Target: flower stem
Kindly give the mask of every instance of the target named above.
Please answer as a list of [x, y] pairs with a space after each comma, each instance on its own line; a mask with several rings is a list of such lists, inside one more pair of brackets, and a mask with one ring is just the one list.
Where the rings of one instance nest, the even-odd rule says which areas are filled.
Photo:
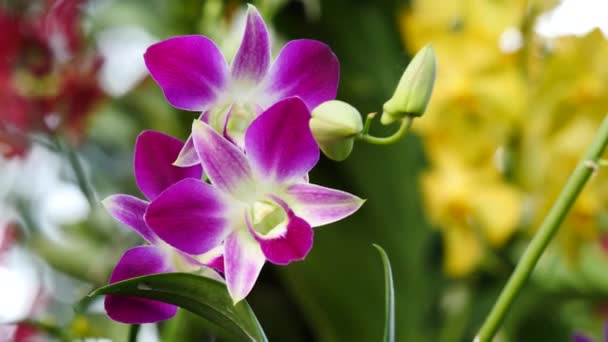
[[561, 224], [586, 183], [597, 168], [598, 162], [608, 142], [608, 114], [604, 119], [592, 143], [584, 157], [578, 164], [572, 173], [563, 189], [539, 228], [536, 234], [528, 246], [515, 269], [475, 338], [475, 342], [487, 342], [491, 341], [513, 302], [526, 281], [529, 277], [542, 254]]
[[377, 113], [369, 113], [366, 117], [363, 130], [361, 134], [363, 135], [367, 135], [371, 127], [371, 124]]
[[65, 155], [73, 170], [79, 187], [84, 194], [91, 208], [95, 207], [98, 201], [89, 181], [81, 161], [75, 149], [66, 141], [58, 137], [57, 138], [57, 144], [59, 148]]
[[371, 116], [371, 119], [368, 115], [368, 119], [365, 124], [366, 129], [357, 137], [360, 140], [370, 143], [380, 145], [388, 145], [396, 142], [406, 135], [413, 123], [414, 117], [407, 116], [402, 120], [401, 125], [397, 131], [393, 134], [387, 137], [377, 137], [369, 135], [367, 131], [369, 130], [369, 122], [375, 116]]
[[132, 324], [134, 325], [130, 325], [129, 329], [128, 342], [135, 342], [137, 341], [137, 337], [141, 326], [140, 324]]

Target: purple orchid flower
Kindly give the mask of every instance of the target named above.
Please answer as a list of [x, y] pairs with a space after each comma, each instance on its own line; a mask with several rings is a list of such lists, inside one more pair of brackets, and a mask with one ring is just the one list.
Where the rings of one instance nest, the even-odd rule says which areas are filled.
[[[144, 214], [150, 202], [132, 196], [119, 194], [108, 197], [102, 202], [107, 210], [114, 218], [139, 234], [149, 245], [133, 247], [124, 254], [114, 269], [109, 282], [111, 283], [139, 276], [173, 271], [178, 267], [185, 270], [193, 270], [202, 267], [201, 263], [164, 243], [145, 223]], [[184, 144], [179, 140], [159, 132], [145, 131], [138, 136], [135, 147], [134, 158], [134, 172], [137, 185], [148, 200], [154, 200], [167, 188], [173, 184], [184, 179], [201, 179], [203, 169], [198, 165], [186, 168], [176, 167], [171, 165]], [[105, 296], [105, 308], [110, 318], [123, 323], [134, 324], [157, 322], [174, 316], [177, 310], [176, 306], [152, 300], [131, 297]], [[206, 266], [214, 267], [222, 258], [214, 249], [212, 259], [208, 254]]]
[[[203, 112], [201, 117], [218, 132], [222, 132], [239, 146], [243, 146], [244, 133], [251, 122], [260, 112], [280, 100], [292, 96], [299, 96], [310, 110], [325, 101], [335, 99], [339, 78], [339, 64], [337, 58], [328, 46], [318, 41], [306, 39], [294, 40], [287, 43], [280, 52], [275, 61], [271, 63], [270, 39], [266, 25], [255, 7], [250, 5], [248, 11], [244, 35], [239, 48], [230, 66], [214, 42], [204, 36], [194, 35], [173, 37], [150, 46], [144, 56], [145, 62], [152, 77], [161, 87], [169, 103], [179, 109]], [[189, 138], [174, 165], [189, 166], [200, 163], [191, 139]]]
[[244, 138], [244, 151], [217, 133], [209, 124], [196, 120], [193, 125], [193, 143], [211, 184], [195, 179], [185, 179], [171, 186], [150, 203], [145, 214], [145, 221], [156, 234], [170, 245], [192, 255], [204, 253], [223, 244], [225, 277], [229, 292], [235, 303], [246, 297], [252, 288], [266, 260], [279, 265], [284, 265], [304, 258], [312, 247], [314, 227], [337, 221], [354, 213], [365, 202], [352, 194], [307, 183], [306, 176], [318, 161], [319, 149], [309, 129], [310, 114], [304, 102], [294, 97], [280, 101], [258, 116], [249, 127]]

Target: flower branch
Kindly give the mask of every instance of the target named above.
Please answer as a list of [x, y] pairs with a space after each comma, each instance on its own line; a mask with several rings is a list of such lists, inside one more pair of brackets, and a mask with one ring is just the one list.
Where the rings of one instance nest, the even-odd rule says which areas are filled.
[[576, 167], [553, 206], [543, 221], [537, 233], [527, 248], [485, 321], [475, 339], [476, 342], [484, 342], [491, 341], [509, 309], [539, 260], [547, 246], [553, 237], [587, 182], [596, 170], [602, 154], [608, 144], [608, 114], [601, 125], [595, 138], [581, 162]]

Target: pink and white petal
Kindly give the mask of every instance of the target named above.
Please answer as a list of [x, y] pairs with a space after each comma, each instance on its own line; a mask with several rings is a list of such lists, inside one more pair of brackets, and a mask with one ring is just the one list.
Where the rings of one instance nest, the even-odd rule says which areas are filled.
[[[214, 268], [216, 266], [215, 261], [213, 265], [206, 264], [199, 261], [196, 257], [186, 253], [182, 252], [171, 247], [168, 246], [166, 247], [171, 249], [170, 253], [172, 253], [172, 262], [176, 271], [181, 272], [195, 273], [202, 276], [216, 280], [221, 282], [225, 282], [224, 278], [220, 275], [220, 271]], [[222, 266], [221, 264], [221, 269], [223, 269], [223, 258], [221, 258]]]
[[248, 9], [244, 34], [241, 44], [232, 62], [231, 71], [232, 80], [237, 81], [245, 81], [255, 85], [263, 79], [267, 72], [270, 64], [270, 41], [268, 32], [266, 26], [257, 9], [250, 4]]
[[[187, 167], [196, 165], [201, 163], [194, 147], [192, 136], [190, 135], [183, 146], [179, 153], [177, 159], [172, 164], [179, 167]], [[199, 116], [198, 120], [208, 123], [209, 119], [209, 111], [205, 111]]]
[[206, 37], [197, 35], [190, 35], [170, 38], [150, 46], [144, 54], [145, 63], [152, 77], [162, 89], [169, 103], [177, 108], [186, 110], [201, 111], [208, 109], [217, 98], [219, 93], [225, 88], [229, 77], [227, 64], [222, 54], [213, 41]]
[[250, 125], [245, 136], [245, 150], [255, 169], [262, 175], [278, 181], [301, 179], [312, 169], [319, 159], [319, 148], [310, 130], [309, 124], [310, 114], [305, 104], [298, 97], [291, 97], [278, 102], [259, 115]]
[[[153, 300], [124, 296], [113, 296], [106, 296], [104, 305], [107, 313], [110, 318], [116, 321], [128, 324], [135, 324], [152, 323], [168, 319], [174, 316], [177, 311], [177, 307], [173, 305]], [[153, 274], [169, 272], [173, 271], [168, 259], [162, 250], [154, 246], [139, 246], [130, 249], [124, 254], [114, 269], [110, 279], [110, 283], [114, 283], [120, 281], [136, 277]]]
[[170, 187], [162, 193], [153, 201], [149, 205], [144, 217], [147, 224], [162, 240], [181, 251], [191, 254], [201, 254], [207, 252], [221, 243], [230, 232], [226, 216], [226, 206], [220, 192], [212, 186], [199, 180], [191, 179], [185, 179]]
[[249, 293], [253, 287], [266, 260], [266, 259], [257, 241], [245, 230], [241, 230], [233, 233], [226, 239], [225, 246], [225, 276], [228, 290], [235, 304], [245, 298]]
[[267, 260], [278, 265], [285, 265], [295, 261], [303, 260], [312, 248], [314, 234], [312, 228], [306, 221], [301, 218], [296, 216], [290, 209], [287, 213], [287, 220], [276, 227], [267, 234], [263, 235], [256, 232], [247, 219], [249, 231], [255, 238], [258, 242]]
[[290, 186], [287, 190], [287, 194], [289, 198], [288, 203], [296, 215], [304, 219], [314, 227], [320, 226], [338, 221], [354, 213], [361, 207], [365, 200], [346, 192], [307, 183], [298, 183]]
[[192, 130], [192, 134], [194, 145], [202, 165], [209, 179], [214, 186], [223, 191], [232, 194], [235, 198], [243, 199], [254, 193], [255, 184], [252, 178], [252, 171], [246, 156], [239, 148], [213, 130], [213, 128], [207, 124], [197, 120], [193, 122]]
[[289, 41], [280, 52], [276, 60], [271, 67], [266, 80], [267, 92], [271, 93], [276, 100], [292, 96], [301, 97], [307, 106], [311, 110], [323, 102], [334, 99], [337, 93], [339, 78], [339, 63], [336, 56], [328, 46], [318, 41], [305, 39]]
[[224, 245], [220, 245], [203, 254], [196, 256], [195, 259], [201, 264], [214, 269], [220, 273], [224, 273]]
[[137, 232], [141, 237], [151, 244], [156, 244], [158, 238], [154, 232], [147, 226], [144, 220], [144, 215], [149, 203], [135, 197], [128, 195], [123, 195], [119, 194], [110, 196], [103, 200], [102, 203], [108, 213], [118, 221]]
[[223, 254], [209, 261], [206, 265], [206, 266], [211, 268], [222, 274], [226, 272], [225, 271], [224, 265], [225, 263]]
[[172, 165], [184, 145], [182, 141], [173, 137], [157, 131], [144, 131], [138, 137], [136, 141], [134, 155], [134, 170], [136, 183], [142, 192], [148, 199], [152, 200], [158, 196], [164, 190], [176, 182], [186, 178], [193, 178], [200, 179], [202, 175], [202, 169], [200, 165], [196, 165], [189, 167], [180, 167]]
[[189, 136], [184, 145], [180, 151], [177, 158], [173, 163], [174, 166], [181, 167], [188, 167], [200, 164], [200, 161], [196, 152], [193, 141], [192, 136]]

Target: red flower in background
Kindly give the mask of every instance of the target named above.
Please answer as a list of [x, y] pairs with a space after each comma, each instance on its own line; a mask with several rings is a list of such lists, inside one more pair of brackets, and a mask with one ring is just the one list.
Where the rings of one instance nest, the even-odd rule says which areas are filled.
[[0, 263], [2, 260], [3, 256], [15, 243], [18, 240], [20, 231], [17, 225], [13, 223], [9, 223], [4, 226], [0, 225]]
[[86, 48], [80, 20], [84, 0], [43, 0], [30, 2], [26, 8], [14, 8], [0, 7], [0, 77], [0, 155], [10, 157], [24, 154], [28, 148], [27, 134], [33, 132], [53, 133], [60, 130], [74, 141], [80, 141], [83, 136], [83, 131], [87, 116], [104, 96], [98, 82], [98, 73], [101, 66], [101, 58], [96, 52]]

